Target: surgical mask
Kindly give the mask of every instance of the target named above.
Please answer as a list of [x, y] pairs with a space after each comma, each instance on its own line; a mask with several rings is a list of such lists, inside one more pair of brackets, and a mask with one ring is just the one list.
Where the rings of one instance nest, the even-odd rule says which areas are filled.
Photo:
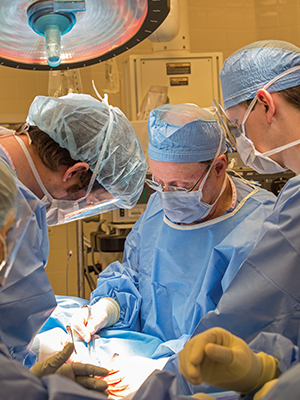
[[[119, 199], [112, 197], [105, 189], [105, 188], [96, 181], [96, 175], [99, 169], [100, 164], [106, 148], [106, 142], [109, 136], [109, 132], [108, 132], [105, 139], [104, 143], [87, 189], [78, 192], [83, 194], [79, 199], [77, 194], [71, 195], [61, 199], [54, 199], [45, 187], [40, 177], [32, 159], [24, 143], [19, 137], [15, 135], [16, 138], [23, 150], [32, 171], [40, 187], [44, 194], [44, 197], [40, 200], [46, 205], [46, 211], [47, 225], [52, 226], [70, 222], [78, 219], [85, 218], [101, 213], [109, 211], [118, 207]], [[112, 122], [113, 114], [110, 112], [110, 120], [108, 128], [108, 131], [112, 128]]]
[[[248, 166], [253, 169], [259, 173], [263, 173], [270, 174], [278, 173], [286, 171], [287, 169], [282, 167], [276, 162], [269, 157], [284, 150], [294, 146], [300, 144], [300, 139], [283, 146], [274, 149], [267, 152], [261, 153], [256, 150], [252, 142], [246, 135], [246, 131], [245, 124], [248, 117], [250, 113], [254, 107], [257, 101], [257, 97], [256, 95], [250, 104], [244, 116], [241, 126], [242, 131], [240, 135], [236, 137], [236, 144], [237, 150], [244, 164]], [[262, 88], [266, 90], [275, 82], [281, 78], [295, 71], [296, 70], [300, 69], [300, 66], [296, 66], [284, 72], [273, 79], [269, 83]]]
[[160, 192], [161, 200], [161, 205], [165, 214], [171, 221], [175, 223], [190, 224], [194, 222], [201, 222], [207, 217], [223, 193], [226, 186], [227, 179], [226, 175], [220, 192], [213, 204], [209, 204], [202, 201], [204, 184], [210, 171], [210, 169], [202, 182], [201, 181], [200, 187], [197, 191], [187, 192]]
[[203, 221], [209, 214], [225, 190], [227, 178], [225, 178], [220, 192], [213, 204], [209, 204], [202, 201], [203, 193], [203, 188], [221, 148], [222, 140], [222, 135], [220, 135], [220, 141], [218, 149], [212, 162], [205, 176], [201, 182], [198, 190], [194, 191], [188, 191], [184, 192], [178, 191], [172, 191], [160, 192], [161, 205], [166, 215], [172, 222], [176, 223], [189, 224]]

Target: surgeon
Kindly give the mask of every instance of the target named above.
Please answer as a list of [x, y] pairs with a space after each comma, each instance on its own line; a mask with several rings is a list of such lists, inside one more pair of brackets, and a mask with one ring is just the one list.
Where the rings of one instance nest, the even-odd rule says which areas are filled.
[[[104, 392], [108, 384], [102, 379], [94, 378], [94, 375], [104, 377], [109, 373], [103, 368], [85, 364], [66, 363], [75, 348], [72, 343], [67, 344], [63, 350], [52, 358], [45, 361], [38, 362], [29, 370], [17, 361], [12, 359], [6, 346], [0, 336], [0, 374], [1, 398], [12, 399], [59, 399], [63, 395], [73, 396], [77, 399], [106, 399], [105, 394], [96, 394], [95, 391]], [[20, 244], [27, 232], [30, 216], [37, 204], [37, 199], [29, 203], [18, 196], [18, 192], [14, 177], [8, 165], [0, 160], [0, 288], [5, 288], [9, 274], [14, 268], [13, 264], [20, 247]], [[86, 390], [82, 387], [88, 388], [94, 390]], [[5, 321], [1, 320], [1, 326]]]
[[35, 363], [36, 357], [30, 350], [33, 337], [37, 334], [56, 306], [56, 300], [45, 271], [49, 248], [47, 224], [52, 225], [64, 223], [119, 207], [129, 208], [134, 206], [143, 188], [145, 175], [147, 167], [140, 143], [128, 120], [120, 110], [109, 105], [106, 99], [100, 101], [88, 95], [80, 94], [72, 94], [61, 98], [37, 96], [30, 107], [27, 122], [16, 131], [1, 130], [4, 135], [0, 137], [0, 160], [6, 163], [14, 177], [19, 196], [29, 203], [37, 200], [38, 204], [28, 222], [27, 233], [22, 240], [11, 272], [4, 287], [0, 289], [0, 336], [7, 346], [12, 357], [30, 367]]
[[259, 188], [244, 180], [226, 174], [227, 162], [226, 156], [227, 148], [226, 140], [217, 120], [211, 113], [192, 104], [168, 104], [151, 111], [148, 122], [149, 142], [148, 148], [149, 164], [153, 178], [145, 181], [155, 192], [150, 198], [145, 211], [128, 236], [125, 243], [123, 263], [115, 262], [110, 265], [99, 275], [97, 287], [91, 294], [89, 320], [87, 307], [82, 308], [72, 317], [72, 324], [85, 341], [89, 341], [92, 334], [114, 323], [113, 328], [138, 331], [158, 338], [165, 342], [157, 348], [153, 358], [165, 356], [178, 352], [193, 332], [199, 321], [207, 312], [214, 310], [223, 293], [237, 272], [238, 267], [250, 252], [258, 234], [260, 222], [272, 211], [275, 198], [271, 193]]
[[[275, 173], [290, 169], [299, 175], [300, 169], [300, 131], [299, 127], [300, 109], [299, 101], [300, 85], [300, 49], [288, 42], [268, 40], [253, 43], [235, 52], [225, 61], [221, 73], [221, 81], [227, 124], [233, 137], [236, 141], [237, 150], [245, 164], [261, 173]], [[204, 317], [194, 331], [194, 335], [216, 326], [224, 328], [243, 339], [248, 343], [261, 332], [276, 332], [298, 345], [300, 318], [300, 295], [298, 283], [300, 279], [300, 239], [298, 233], [300, 221], [300, 179], [298, 175], [288, 181], [280, 193], [272, 211], [263, 222], [254, 247], [252, 251], [243, 263], [215, 309]], [[178, 360], [175, 356], [167, 365], [167, 369], [178, 374], [180, 392], [190, 394], [201, 389], [182, 380], [178, 370]], [[257, 346], [260, 351], [273, 347], [273, 342], [263, 340]], [[286, 370], [290, 366], [288, 362], [281, 371]]]

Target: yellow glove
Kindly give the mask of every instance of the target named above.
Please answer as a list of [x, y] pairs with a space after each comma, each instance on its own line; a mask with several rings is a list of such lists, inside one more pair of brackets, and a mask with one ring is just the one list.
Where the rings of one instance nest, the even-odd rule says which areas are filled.
[[182, 375], [190, 382], [195, 385], [199, 384], [203, 381], [209, 384], [228, 390], [234, 390], [243, 393], [249, 393], [258, 389], [266, 382], [277, 377], [280, 373], [277, 369], [278, 360], [264, 353], [254, 353], [243, 340], [233, 335], [229, 332], [221, 328], [212, 328], [194, 337], [186, 343], [185, 347], [179, 354], [179, 368]]
[[254, 394], [253, 400], [258, 400], [264, 397], [273, 387], [276, 383], [277, 383], [278, 379], [274, 379], [264, 384], [262, 388]]
[[215, 397], [210, 396], [204, 393], [199, 393], [201, 392], [197, 393], [190, 397], [200, 400], [215, 400]]
[[100, 392], [104, 392], [108, 386], [106, 382], [101, 379], [93, 377], [96, 376], [106, 376], [109, 371], [103, 368], [88, 364], [74, 363], [65, 364], [73, 352], [75, 346], [71, 343], [68, 343], [59, 353], [45, 360], [37, 362], [30, 370], [36, 377], [40, 378], [52, 374], [59, 374], [75, 381], [82, 386], [86, 388], [95, 390]]

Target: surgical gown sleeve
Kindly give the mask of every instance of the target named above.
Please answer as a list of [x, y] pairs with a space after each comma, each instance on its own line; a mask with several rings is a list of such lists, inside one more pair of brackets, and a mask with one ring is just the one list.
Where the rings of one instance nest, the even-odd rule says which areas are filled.
[[143, 384], [136, 393], [132, 400], [150, 400], [154, 399], [159, 400], [183, 400], [188, 398], [178, 395], [177, 380], [176, 376], [166, 371], [160, 371], [156, 370], [147, 378]]
[[0, 340], [0, 398], [8, 400], [51, 400], [88, 400], [92, 399], [104, 400], [108, 398], [105, 395], [88, 390], [85, 389], [71, 380], [62, 376], [53, 374], [43, 378], [40, 380], [18, 361], [11, 359], [5, 344]]
[[118, 322], [114, 325], [114, 329], [123, 329], [140, 331], [140, 325], [139, 314], [142, 301], [142, 297], [139, 291], [139, 227], [143, 220], [143, 215], [135, 224], [132, 230], [126, 238], [122, 265], [119, 261], [114, 262], [107, 267], [99, 276], [96, 289], [91, 293], [90, 304], [92, 305], [103, 297], [110, 297], [117, 301], [120, 307], [120, 317]]
[[113, 329], [123, 329], [141, 331], [140, 315], [139, 317], [142, 301], [142, 297], [139, 291], [140, 287], [140, 228], [146, 219], [149, 218], [148, 208], [152, 215], [160, 211], [160, 204], [153, 202], [154, 198], [151, 196], [147, 205], [147, 209], [135, 224], [126, 239], [125, 244], [122, 264], [117, 261], [109, 265], [99, 276], [96, 289], [91, 293], [91, 305], [103, 297], [110, 297], [117, 301], [120, 307], [120, 317], [118, 323], [114, 325]]

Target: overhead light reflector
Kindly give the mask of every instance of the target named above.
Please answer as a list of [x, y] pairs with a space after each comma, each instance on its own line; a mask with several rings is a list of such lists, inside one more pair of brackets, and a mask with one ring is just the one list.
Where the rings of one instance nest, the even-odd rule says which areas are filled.
[[0, 0], [0, 65], [25, 69], [42, 70], [78, 68], [101, 62], [127, 51], [146, 38], [159, 27], [169, 13], [169, 0], [163, 0], [46, 0], [25, 1], [21, 0]]

